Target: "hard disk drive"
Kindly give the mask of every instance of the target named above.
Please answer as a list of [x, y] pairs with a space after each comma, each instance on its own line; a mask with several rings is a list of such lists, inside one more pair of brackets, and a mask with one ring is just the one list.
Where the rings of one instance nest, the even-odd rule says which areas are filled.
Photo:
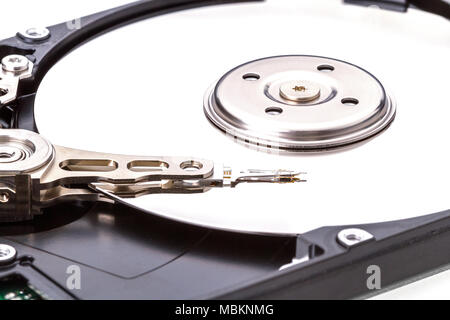
[[[255, 2], [220, 0], [149, 0], [133, 2], [117, 1], [111, 10], [111, 2], [61, 8], [61, 19], [52, 22], [56, 11], [42, 1], [25, 9], [32, 18], [34, 5], [45, 11], [28, 30], [29, 19], [14, 18], [23, 26], [15, 35], [0, 42], [0, 299], [350, 299], [377, 296], [389, 298], [389, 290], [447, 269], [450, 262], [450, 169], [448, 87], [450, 40], [450, 4], [445, 1], [281, 1]], [[447, 272], [443, 273], [445, 289], [450, 285]]]

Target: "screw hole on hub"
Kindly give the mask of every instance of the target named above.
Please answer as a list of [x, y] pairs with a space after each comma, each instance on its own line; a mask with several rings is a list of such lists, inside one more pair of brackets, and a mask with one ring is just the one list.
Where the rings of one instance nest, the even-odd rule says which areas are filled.
[[9, 90], [8, 92], [8, 89], [4, 88], [0, 88], [0, 97], [5, 95], [8, 94]]
[[341, 101], [342, 104], [349, 106], [354, 106], [358, 104], [360, 102], [355, 98], [343, 98]]
[[181, 169], [185, 170], [186, 171], [197, 171], [203, 168], [203, 164], [197, 161], [192, 160], [190, 161], [186, 161], [180, 164]]
[[329, 72], [334, 71], [334, 67], [330, 65], [320, 65], [316, 68], [320, 71], [325, 72]]
[[260, 79], [260, 75], [259, 75], [255, 73], [248, 73], [244, 75], [243, 74], [243, 79], [249, 81], [256, 81]]
[[270, 107], [265, 109], [265, 112], [270, 115], [278, 115], [282, 113], [283, 111], [284, 110], [278, 107]]

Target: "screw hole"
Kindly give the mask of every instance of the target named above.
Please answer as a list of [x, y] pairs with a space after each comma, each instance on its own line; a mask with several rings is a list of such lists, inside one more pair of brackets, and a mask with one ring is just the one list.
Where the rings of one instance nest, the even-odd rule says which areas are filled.
[[8, 62], [13, 63], [19, 63], [23, 60], [22, 59], [16, 56], [11, 56], [8, 60]]
[[260, 75], [259, 75], [255, 73], [248, 73], [244, 75], [243, 74], [243, 79], [249, 81], [256, 81], [260, 79]]
[[27, 30], [26, 29], [26, 34], [33, 37], [38, 37], [43, 35], [43, 31], [36, 28], [31, 28]]
[[358, 104], [360, 102], [355, 98], [343, 98], [341, 101], [342, 104], [349, 106], [354, 106]]
[[8, 256], [9, 254], [10, 256], [10, 250], [6, 249], [2, 249], [1, 251], [0, 249], [0, 258], [3, 258]]
[[334, 71], [334, 67], [330, 65], [320, 65], [316, 68], [320, 71], [325, 72], [329, 72]]
[[350, 234], [346, 236], [347, 240], [352, 241], [361, 241], [361, 238], [355, 234]]
[[188, 171], [197, 171], [203, 168], [203, 164], [202, 163], [197, 161], [192, 160], [190, 161], [186, 161], [180, 164], [180, 166], [183, 170]]
[[278, 107], [270, 107], [265, 109], [265, 112], [270, 115], [278, 115], [282, 113], [283, 111], [284, 110]]

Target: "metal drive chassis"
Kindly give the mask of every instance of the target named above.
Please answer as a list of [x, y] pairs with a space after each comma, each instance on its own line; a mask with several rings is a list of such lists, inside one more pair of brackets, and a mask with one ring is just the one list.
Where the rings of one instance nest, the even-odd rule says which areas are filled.
[[[31, 223], [11, 224], [0, 224], [0, 242], [15, 247], [19, 255], [14, 261], [0, 266], [0, 279], [15, 274], [20, 274], [51, 298], [83, 299], [96, 298], [135, 298], [276, 299], [339, 299], [367, 297], [414, 279], [446, 268], [450, 262], [450, 210], [407, 220], [362, 225], [325, 227], [295, 236], [265, 236], [213, 230], [140, 214], [137, 210], [118, 204], [75, 202], [46, 209], [46, 213]], [[62, 57], [81, 44], [103, 33], [137, 20], [185, 9], [210, 5], [240, 2], [232, 1], [153, 0], [137, 2], [82, 18], [78, 21], [80, 28], [69, 28], [67, 23], [48, 27], [49, 34], [38, 30], [25, 31], [0, 42], [0, 58], [14, 54], [26, 56], [33, 65], [31, 73], [8, 84], [13, 88], [2, 102], [0, 110], [0, 123], [3, 129], [23, 129], [38, 132], [34, 117], [34, 99], [40, 83], [48, 70]], [[64, 270], [74, 263], [80, 265], [85, 279], [94, 279], [76, 291], [69, 291], [65, 285], [67, 275]], [[367, 285], [371, 266], [377, 266], [382, 270], [381, 290]], [[386, 1], [387, 8], [406, 11], [408, 1]], [[422, 1], [410, 1], [418, 8], [448, 16], [448, 5], [438, 12], [431, 6], [421, 7]], [[111, 240], [108, 245], [100, 240], [106, 237]], [[54, 221], [62, 227], [53, 230]], [[371, 5], [377, 1], [358, 1]], [[440, 1], [429, 1], [440, 7]]]

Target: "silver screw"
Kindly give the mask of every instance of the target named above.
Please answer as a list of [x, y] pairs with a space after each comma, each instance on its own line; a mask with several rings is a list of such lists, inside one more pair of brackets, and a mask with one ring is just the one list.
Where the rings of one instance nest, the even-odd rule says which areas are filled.
[[47, 28], [43, 27], [33, 27], [24, 31], [18, 32], [19, 36], [25, 39], [36, 41], [41, 41], [46, 39], [50, 37], [50, 32]]
[[11, 246], [4, 244], [0, 244], [0, 265], [2, 264], [6, 264], [12, 262], [16, 257], [17, 253], [16, 249]]
[[4, 57], [1, 62], [3, 70], [8, 72], [12, 72], [16, 73], [25, 71], [28, 69], [29, 65], [29, 61], [25, 56], [19, 55], [10, 55], [5, 57]]
[[350, 229], [345, 229], [339, 232], [337, 238], [338, 242], [342, 245], [348, 248], [368, 241], [373, 239], [374, 237], [373, 235], [366, 231], [361, 229], [355, 228], [348, 228]]
[[298, 80], [300, 81], [290, 81], [283, 83], [280, 87], [280, 94], [282, 98], [292, 101], [297, 102], [307, 102], [312, 101], [316, 99], [320, 96], [320, 87], [316, 84], [310, 81]]
[[0, 195], [0, 203], [5, 203], [9, 202], [10, 197], [8, 193], [4, 192], [1, 192]]

